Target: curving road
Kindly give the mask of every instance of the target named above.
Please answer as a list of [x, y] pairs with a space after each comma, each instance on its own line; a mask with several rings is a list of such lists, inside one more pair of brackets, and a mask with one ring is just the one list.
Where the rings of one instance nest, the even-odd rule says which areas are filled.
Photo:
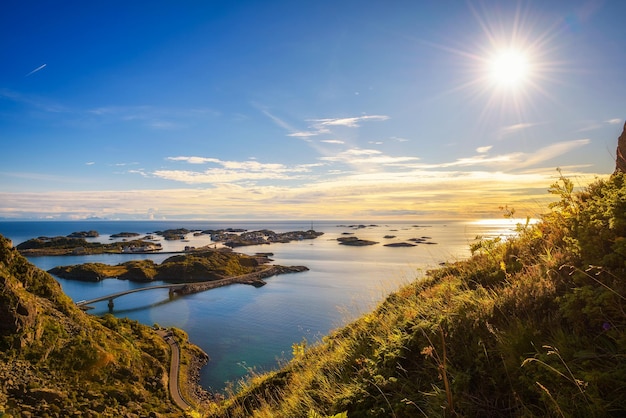
[[171, 351], [171, 359], [169, 377], [169, 389], [171, 398], [177, 406], [183, 410], [186, 410], [192, 407], [182, 396], [179, 384], [180, 348], [174, 336], [169, 331], [163, 330], [156, 330], [157, 334], [164, 338], [169, 344]]

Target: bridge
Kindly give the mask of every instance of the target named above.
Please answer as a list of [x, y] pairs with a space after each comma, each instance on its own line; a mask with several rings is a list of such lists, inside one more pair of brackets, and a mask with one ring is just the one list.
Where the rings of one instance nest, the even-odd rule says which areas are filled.
[[109, 300], [108, 304], [109, 310], [112, 310], [114, 306], [113, 300], [119, 297], [129, 294], [144, 291], [156, 289], [168, 288], [170, 293], [171, 294], [185, 287], [188, 283], [181, 283], [177, 284], [172, 284], [158, 285], [132, 289], [100, 297], [87, 300], [81, 300], [75, 304], [80, 307], [85, 307], [91, 304], [102, 301]]
[[108, 307], [111, 312], [114, 306], [114, 299], [128, 294], [155, 289], [169, 288], [170, 295], [176, 292], [183, 294], [195, 293], [223, 286], [234, 284], [248, 284], [256, 287], [260, 287], [266, 284], [262, 279], [276, 275], [281, 274], [300, 272], [308, 270], [308, 268], [303, 266], [295, 266], [287, 267], [275, 265], [270, 265], [258, 271], [241, 275], [214, 280], [199, 282], [171, 284], [158, 285], [139, 288], [124, 291], [88, 300], [81, 300], [75, 304], [80, 307], [85, 307], [93, 303], [108, 300]]

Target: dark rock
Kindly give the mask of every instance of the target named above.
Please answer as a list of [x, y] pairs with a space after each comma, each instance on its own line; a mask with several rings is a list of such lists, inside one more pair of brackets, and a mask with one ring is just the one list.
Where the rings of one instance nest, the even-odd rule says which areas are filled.
[[616, 164], [615, 173], [620, 172], [626, 173], [626, 122], [622, 133], [618, 138], [618, 143], [616, 151]]
[[110, 236], [113, 238], [126, 238], [138, 236], [140, 235], [139, 233], [129, 232], [119, 232], [121, 233], [117, 233]]
[[294, 241], [314, 239], [324, 234], [313, 230], [303, 231], [294, 231], [282, 233], [277, 233], [270, 230], [259, 230], [257, 231], [244, 232], [240, 234], [232, 233], [228, 231], [218, 232], [211, 234], [212, 241], [217, 242], [221, 242], [226, 246], [232, 248], [253, 245], [259, 245], [275, 243], [286, 243]]
[[338, 240], [340, 245], [357, 246], [366, 246], [378, 244], [378, 242], [367, 240], [360, 239], [356, 237], [341, 237], [337, 239]]
[[183, 240], [187, 234], [191, 232], [190, 230], [183, 228], [179, 228], [177, 229], [170, 229], [163, 231], [156, 231], [154, 232], [155, 234], [160, 235], [166, 240]]
[[85, 231], [73, 232], [66, 237], [71, 238], [94, 238], [99, 237], [99, 233], [98, 232], [94, 230], [89, 230], [91, 231]]
[[405, 242], [399, 242], [397, 243], [392, 243], [386, 244], [383, 246], [390, 247], [413, 247], [417, 245]]

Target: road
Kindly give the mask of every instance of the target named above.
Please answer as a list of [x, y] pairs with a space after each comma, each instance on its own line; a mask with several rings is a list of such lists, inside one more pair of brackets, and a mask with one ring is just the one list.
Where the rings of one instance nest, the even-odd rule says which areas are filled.
[[157, 334], [164, 338], [169, 344], [171, 351], [171, 359], [169, 375], [169, 389], [171, 398], [177, 406], [183, 410], [186, 410], [192, 407], [182, 396], [180, 389], [179, 382], [180, 358], [180, 348], [175, 338], [170, 331], [164, 330], [156, 330]]

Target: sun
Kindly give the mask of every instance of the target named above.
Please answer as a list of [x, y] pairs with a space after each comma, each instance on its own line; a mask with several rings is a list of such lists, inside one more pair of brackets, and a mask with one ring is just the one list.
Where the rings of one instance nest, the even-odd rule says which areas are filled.
[[501, 9], [488, 8], [480, 2], [467, 2], [470, 14], [474, 17], [474, 24], [462, 30], [468, 29], [467, 33], [455, 38], [452, 44], [430, 44], [458, 59], [454, 63], [458, 70], [450, 80], [450, 86], [442, 91], [441, 95], [465, 93], [464, 101], [480, 109], [479, 124], [487, 126], [487, 121], [494, 120], [511, 121], [523, 121], [529, 118], [546, 100], [557, 101], [551, 93], [551, 87], [564, 81], [560, 75], [571, 71], [561, 51], [562, 46], [559, 40], [561, 34], [560, 27], [549, 18], [535, 13], [521, 2], [501, 2], [508, 6]]
[[490, 81], [497, 86], [510, 89], [515, 89], [520, 87], [529, 81], [530, 73], [530, 64], [528, 54], [518, 49], [507, 49], [496, 52], [488, 62], [488, 76]]

